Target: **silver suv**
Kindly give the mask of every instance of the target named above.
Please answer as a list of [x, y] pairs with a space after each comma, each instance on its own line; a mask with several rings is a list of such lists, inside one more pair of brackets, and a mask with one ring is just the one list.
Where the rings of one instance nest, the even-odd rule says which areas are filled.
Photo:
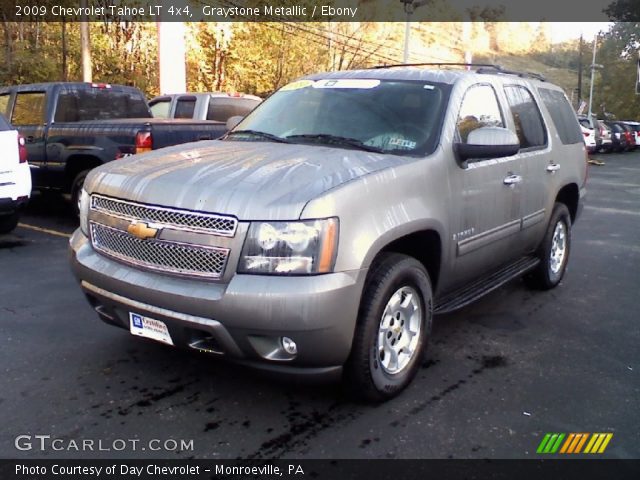
[[82, 196], [81, 226], [71, 238], [71, 263], [86, 297], [102, 319], [142, 337], [227, 358], [261, 368], [296, 374], [344, 376], [349, 387], [366, 399], [377, 401], [395, 396], [412, 380], [423, 358], [434, 314], [458, 309], [515, 277], [524, 276], [528, 284], [545, 290], [556, 286], [564, 275], [570, 252], [572, 226], [579, 214], [585, 192], [586, 154], [577, 118], [561, 89], [540, 79], [487, 66], [474, 71], [406, 67], [315, 74], [285, 86], [256, 108], [226, 138], [161, 149], [99, 167], [88, 176]]

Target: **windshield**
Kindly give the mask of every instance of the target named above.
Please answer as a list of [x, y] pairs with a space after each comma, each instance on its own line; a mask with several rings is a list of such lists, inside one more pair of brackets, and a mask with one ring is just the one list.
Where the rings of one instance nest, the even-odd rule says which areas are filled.
[[258, 141], [285, 141], [289, 143], [305, 143], [404, 155], [422, 155], [432, 152], [437, 142], [448, 86], [418, 81], [390, 81], [366, 79], [330, 79], [326, 80], [301, 80], [285, 86], [270, 97], [240, 123], [225, 140]]

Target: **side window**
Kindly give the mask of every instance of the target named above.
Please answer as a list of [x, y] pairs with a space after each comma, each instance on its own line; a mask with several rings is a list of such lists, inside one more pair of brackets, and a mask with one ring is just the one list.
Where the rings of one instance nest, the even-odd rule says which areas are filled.
[[26, 92], [24, 93], [18, 93], [16, 97], [11, 123], [15, 126], [36, 125], [40, 125], [44, 122], [45, 100], [45, 92]]
[[174, 118], [192, 119], [193, 118], [196, 102], [196, 97], [180, 97], [177, 102]]
[[514, 121], [517, 135], [520, 142], [521, 149], [541, 147], [546, 146], [547, 141], [546, 136], [546, 130], [538, 107], [530, 91], [521, 86], [505, 86], [505, 92], [507, 99]]
[[246, 116], [259, 102], [251, 99], [235, 98], [214, 97], [209, 100], [207, 115], [207, 120], [211, 120], [225, 122], [231, 117], [236, 116]]
[[496, 126], [503, 127], [504, 125], [498, 101], [495, 93], [492, 87], [488, 85], [475, 85], [466, 92], [460, 109], [457, 121], [457, 131], [462, 142], [466, 143], [469, 133], [474, 130], [483, 127]]
[[7, 110], [8, 110], [10, 95], [9, 93], [5, 93], [5, 94], [0, 95], [0, 114], [7, 116], [8, 112]]
[[61, 90], [59, 93], [54, 118], [54, 122], [74, 122], [79, 121], [79, 98], [77, 94], [75, 94], [73, 90]]
[[548, 111], [555, 126], [562, 143], [565, 144], [574, 144], [583, 142], [583, 138], [576, 115], [563, 92], [544, 88], [539, 88], [538, 90], [544, 104]]
[[152, 115], [156, 118], [169, 118], [171, 102], [171, 98], [163, 98], [155, 101], [149, 104]]

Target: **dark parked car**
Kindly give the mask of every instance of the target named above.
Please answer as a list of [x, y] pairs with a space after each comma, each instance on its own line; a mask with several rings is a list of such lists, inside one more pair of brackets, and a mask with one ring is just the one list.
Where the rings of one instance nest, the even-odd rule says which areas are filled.
[[7, 117], [25, 139], [35, 188], [59, 191], [70, 195], [76, 206], [84, 179], [90, 170], [107, 162], [135, 154], [177, 144], [218, 138], [226, 132], [225, 123], [190, 120], [153, 119], [143, 93], [138, 88], [98, 83], [77, 83], [57, 82], [6, 87], [0, 88], [0, 113], [5, 113]]
[[608, 120], [604, 122], [611, 130], [612, 134], [611, 136], [612, 144], [612, 151], [617, 152], [622, 152], [627, 150], [628, 146], [628, 138], [626, 134], [625, 135], [626, 130], [617, 122]]

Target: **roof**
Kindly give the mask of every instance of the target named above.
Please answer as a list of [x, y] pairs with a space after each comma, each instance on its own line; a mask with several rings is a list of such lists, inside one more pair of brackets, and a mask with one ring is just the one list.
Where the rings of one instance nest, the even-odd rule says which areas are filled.
[[448, 84], [452, 85], [462, 78], [468, 78], [474, 75], [479, 81], [489, 75], [495, 77], [505, 78], [513, 77], [548, 86], [554, 85], [543, 80], [536, 74], [525, 72], [516, 72], [501, 70], [499, 66], [493, 67], [482, 66], [475, 71], [471, 70], [417, 66], [392, 66], [394, 67], [329, 72], [314, 74], [304, 77], [311, 80], [348, 78], [390, 80], [394, 81], [412, 80]]
[[129, 89], [139, 91], [137, 87], [117, 84], [111, 84], [107, 82], [42, 82], [44, 83], [39, 83], [15, 85], [9, 85], [0, 87], [0, 91], [6, 91], [11, 89], [20, 90], [37, 90], [39, 89], [44, 90], [53, 86], [61, 86], [74, 88], [75, 87], [86, 87], [92, 85], [109, 85], [113, 88], [120, 89]]

